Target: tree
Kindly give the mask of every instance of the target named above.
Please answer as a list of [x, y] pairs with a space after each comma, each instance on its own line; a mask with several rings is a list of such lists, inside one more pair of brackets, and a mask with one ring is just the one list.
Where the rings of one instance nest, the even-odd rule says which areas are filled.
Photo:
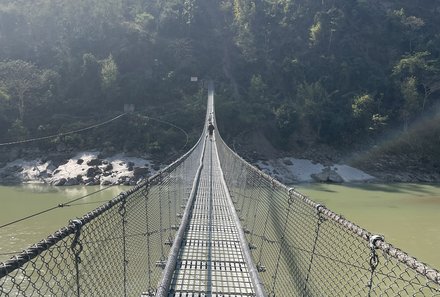
[[376, 134], [382, 131], [384, 127], [386, 127], [389, 117], [385, 115], [385, 116], [378, 114], [373, 114], [372, 117], [372, 123], [370, 127], [369, 126], [369, 131]]
[[368, 132], [377, 134], [387, 124], [388, 116], [384, 116], [380, 114], [375, 112], [377, 108], [374, 98], [369, 94], [363, 94], [365, 95], [356, 96], [352, 104], [352, 115], [355, 121], [359, 128], [359, 132]]
[[312, 45], [315, 45], [319, 43], [320, 37], [322, 30], [321, 20], [315, 20], [314, 24], [310, 27], [310, 38], [309, 38]]
[[403, 105], [400, 112], [401, 116], [404, 122], [404, 131], [407, 131], [409, 122], [409, 120], [419, 113], [421, 109], [420, 95], [417, 90], [417, 79], [414, 77], [410, 77], [405, 79], [401, 85], [401, 90], [404, 101]]
[[281, 133], [283, 141], [286, 141], [288, 136], [289, 136], [294, 132], [296, 127], [298, 123], [298, 114], [296, 108], [290, 104], [283, 104], [274, 111], [276, 122], [277, 127]]
[[20, 120], [22, 123], [25, 115], [25, 108], [30, 95], [35, 91], [42, 86], [43, 82], [41, 76], [42, 72], [33, 64], [22, 60], [11, 60], [13, 61], [0, 62], [0, 85], [7, 90], [13, 100], [17, 100], [17, 106]]
[[264, 82], [261, 76], [262, 75], [253, 75], [250, 82], [249, 93], [248, 91], [251, 101], [256, 101], [261, 102], [265, 101], [266, 98], [265, 98], [267, 86]]
[[327, 46], [327, 52], [329, 52], [332, 45], [333, 39], [333, 35], [337, 32], [340, 25], [339, 24], [344, 17], [344, 13], [339, 9], [333, 8], [325, 12], [318, 12], [315, 16], [314, 20], [314, 24], [310, 27], [309, 32], [309, 39], [312, 46], [316, 46], [325, 42]]
[[398, 18], [399, 18], [401, 23], [407, 31], [409, 33], [407, 33], [409, 40], [409, 48], [411, 54], [413, 51], [413, 41], [416, 37], [417, 36], [417, 32], [425, 25], [425, 22], [420, 18], [413, 16], [407, 16], [404, 9], [402, 8], [399, 10], [394, 11], [394, 15]]
[[256, 9], [256, 5], [255, 1], [251, 0], [233, 0], [234, 26], [237, 33], [235, 39], [236, 44], [241, 50], [243, 54], [245, 60], [250, 61], [255, 61], [257, 57], [256, 56], [255, 37], [253, 31], [253, 22], [255, 17]]
[[358, 96], [354, 98], [354, 101], [352, 105], [353, 115], [356, 118], [370, 118], [373, 112], [374, 102], [373, 98], [368, 94], [363, 94], [365, 95]]
[[304, 82], [298, 86], [297, 96], [302, 102], [301, 106], [303, 110], [302, 112], [304, 116], [309, 120], [310, 125], [316, 129], [316, 134], [319, 138], [321, 135], [321, 130], [327, 111], [330, 101], [329, 95], [323, 85], [319, 82], [310, 83]]
[[105, 91], [110, 90], [115, 88], [116, 80], [117, 82], [118, 72], [118, 68], [116, 63], [114, 60], [112, 55], [110, 53], [109, 57], [101, 62], [101, 85], [103, 90]]
[[9, 101], [10, 99], [10, 97], [6, 90], [2, 88], [0, 88], [0, 102]]
[[438, 75], [439, 71], [435, 65], [435, 62], [427, 59], [431, 54], [426, 51], [422, 52], [418, 52], [409, 55], [403, 56], [393, 69], [393, 76], [399, 79], [398, 83], [401, 86], [401, 90], [407, 89], [409, 81], [416, 84], [415, 89], [417, 93], [420, 85], [423, 90], [423, 101], [421, 105], [421, 111], [424, 112], [429, 96], [434, 92], [440, 90], [440, 86], [438, 83], [439, 78]]

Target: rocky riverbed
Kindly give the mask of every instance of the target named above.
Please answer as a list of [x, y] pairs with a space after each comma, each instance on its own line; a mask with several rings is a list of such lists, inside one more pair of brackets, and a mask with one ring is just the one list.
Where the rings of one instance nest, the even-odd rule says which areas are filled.
[[134, 185], [140, 180], [147, 177], [160, 169], [160, 167], [149, 160], [142, 158], [132, 157], [122, 154], [117, 154], [112, 156], [104, 157], [98, 152], [81, 152], [72, 157], [61, 157], [44, 159], [40, 158], [31, 160], [18, 159], [4, 164], [0, 170], [0, 184], [7, 184], [30, 183], [43, 183], [55, 186], [92, 185], [113, 185], [117, 184], [126, 185]]
[[[0, 184], [41, 183], [56, 186], [91, 185], [134, 185], [142, 179], [156, 173], [162, 167], [147, 157], [137, 157], [120, 153], [112, 155], [103, 156], [100, 152], [92, 151], [74, 154], [56, 154], [48, 155], [44, 158], [32, 157], [11, 160], [11, 156], [0, 164]], [[358, 165], [365, 165], [356, 168], [345, 164], [336, 164], [326, 159], [322, 162], [309, 160], [305, 158], [280, 157], [276, 158], [259, 160], [255, 158], [251, 161], [254, 165], [283, 183], [288, 184], [307, 182], [341, 183], [348, 182], [426, 182], [431, 183], [440, 181], [440, 174], [436, 172], [422, 172], [418, 170], [400, 171], [392, 165], [396, 162], [368, 162], [369, 167], [362, 163]]]
[[[5, 163], [0, 170], [0, 184], [41, 183], [57, 186], [92, 185], [135, 185], [138, 181], [151, 175], [159, 170], [160, 166], [145, 158], [133, 157], [122, 154], [104, 157], [98, 152], [80, 152], [71, 157], [63, 156], [50, 156], [46, 159], [38, 158], [29, 160], [19, 159]], [[346, 165], [339, 165], [327, 166], [304, 159], [298, 159], [285, 157], [282, 158], [264, 161], [257, 161], [253, 163], [262, 170], [282, 182], [288, 184], [302, 182], [327, 182], [334, 183], [368, 181], [375, 178], [359, 170]]]

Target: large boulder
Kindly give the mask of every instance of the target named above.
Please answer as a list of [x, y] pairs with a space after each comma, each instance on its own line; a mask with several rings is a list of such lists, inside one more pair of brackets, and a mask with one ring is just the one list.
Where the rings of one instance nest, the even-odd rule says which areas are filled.
[[67, 163], [71, 157], [65, 154], [53, 154], [55, 155], [51, 155], [47, 156], [47, 159], [52, 161], [50, 161], [50, 162], [53, 167], [58, 168], [58, 167]]
[[133, 175], [135, 178], [140, 177], [144, 177], [148, 175], [149, 173], [149, 169], [145, 167], [134, 167], [133, 170]]
[[101, 181], [101, 185], [104, 186], [112, 185], [113, 183], [112, 181], [108, 179], [105, 179]]
[[113, 166], [110, 162], [110, 164], [107, 164], [103, 169], [104, 173], [105, 172], [113, 170]]
[[61, 179], [57, 179], [52, 182], [52, 185], [55, 186], [64, 186], [67, 180], [66, 178], [59, 178]]
[[89, 177], [93, 177], [102, 173], [102, 170], [97, 167], [91, 167], [87, 169], [86, 176]]
[[46, 170], [44, 170], [40, 172], [39, 171], [38, 178], [43, 179], [44, 179], [48, 178], [52, 176], [52, 174], [51, 174]]
[[92, 159], [86, 163], [89, 166], [97, 166], [102, 165], [102, 160], [98, 158], [94, 158], [96, 159]]
[[289, 158], [288, 160], [287, 158], [283, 160], [283, 163], [288, 166], [292, 166], [293, 164], [293, 163]]
[[311, 176], [314, 180], [318, 182], [329, 183], [343, 183], [344, 181], [340, 175], [334, 170], [329, 167], [327, 167], [323, 169], [321, 173], [312, 174]]
[[118, 182], [116, 183], [126, 185], [130, 185], [130, 177], [128, 176], [121, 176], [118, 178]]
[[70, 186], [79, 185], [78, 179], [76, 178], [67, 178], [66, 183], [65, 181], [64, 186]]

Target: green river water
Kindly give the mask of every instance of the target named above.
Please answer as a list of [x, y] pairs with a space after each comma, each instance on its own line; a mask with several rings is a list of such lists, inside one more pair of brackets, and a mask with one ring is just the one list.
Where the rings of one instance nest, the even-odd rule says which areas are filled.
[[[325, 205], [329, 208], [373, 233], [384, 235], [387, 241], [409, 253], [413, 256], [435, 268], [440, 269], [440, 185], [402, 184], [372, 184], [350, 185], [304, 184], [295, 187], [300, 191], [309, 196], [314, 200]], [[34, 218], [5, 227], [0, 228], [0, 262], [6, 260], [15, 253], [44, 238], [59, 228], [66, 225], [70, 219], [79, 217], [127, 189], [127, 187], [112, 187], [94, 195], [85, 198], [68, 207], [59, 208]], [[98, 187], [65, 187], [57, 188], [38, 185], [27, 185], [16, 187], [0, 187], [0, 226], [12, 221], [88, 194], [101, 189]]]

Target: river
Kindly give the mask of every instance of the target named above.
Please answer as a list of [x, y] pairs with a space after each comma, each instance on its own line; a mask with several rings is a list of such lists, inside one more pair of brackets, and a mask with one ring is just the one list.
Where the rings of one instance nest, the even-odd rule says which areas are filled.
[[[40, 212], [83, 196], [88, 196], [73, 203], [69, 206], [58, 208], [38, 216], [4, 227], [0, 227], [0, 262], [9, 259], [14, 254], [41, 240], [60, 228], [68, 224], [69, 220], [79, 217], [109, 200], [128, 188], [129, 187], [115, 186], [104, 189], [101, 186], [53, 187], [36, 184], [29, 184], [27, 185], [11, 187], [0, 186], [0, 226], [24, 217]], [[91, 195], [90, 194], [99, 190], [103, 190], [95, 194]]]
[[[295, 187], [300, 191], [309, 196], [314, 200], [325, 205], [329, 208], [373, 233], [384, 235], [387, 241], [409, 253], [413, 256], [435, 268], [440, 268], [440, 256], [438, 252], [440, 247], [440, 185], [410, 184], [373, 184], [351, 185], [303, 184]], [[79, 217], [127, 189], [127, 187], [115, 186], [80, 200], [67, 207], [58, 208], [42, 215], [0, 229], [0, 262], [6, 260], [13, 254], [44, 238], [59, 228], [66, 225], [70, 219]], [[89, 194], [98, 191], [101, 187], [51, 187], [39, 185], [24, 185], [15, 187], [0, 187], [0, 226], [15, 220]]]

